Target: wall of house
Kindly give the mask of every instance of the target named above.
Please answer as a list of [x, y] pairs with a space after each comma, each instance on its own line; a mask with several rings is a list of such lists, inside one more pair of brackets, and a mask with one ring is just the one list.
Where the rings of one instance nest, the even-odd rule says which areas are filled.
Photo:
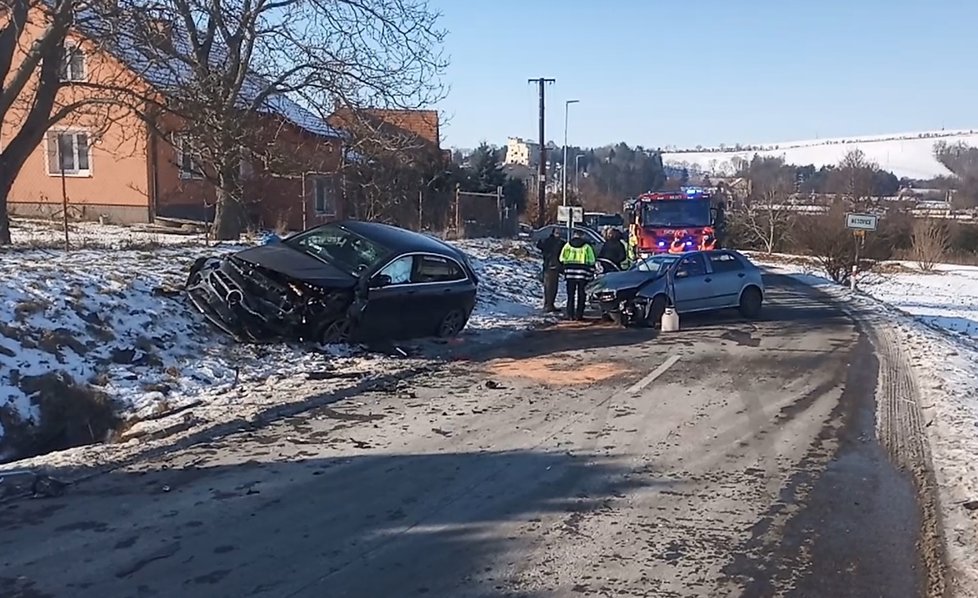
[[[92, 141], [90, 148], [90, 167], [89, 172], [64, 176], [49, 173], [47, 144], [44, 139], [30, 156], [15, 181], [8, 198], [10, 212], [16, 215], [46, 217], [62, 214], [63, 191], [67, 197], [69, 216], [76, 219], [94, 219], [105, 217], [110, 221], [127, 223], [148, 221], [151, 217], [149, 202], [147, 168], [147, 129], [137, 116], [122, 108], [99, 105], [81, 109], [51, 128], [86, 132]], [[79, 45], [85, 52], [85, 79], [90, 82], [135, 85], [141, 84], [130, 71], [110, 56], [96, 52], [92, 44], [82, 38], [72, 37], [70, 41]], [[4, 119], [0, 142], [6, 145], [17, 132], [27, 113], [35, 86], [32, 81]], [[56, 109], [89, 96], [94, 92], [69, 87], [60, 90]], [[45, 16], [37, 11], [32, 17], [26, 31], [26, 39], [38, 38], [45, 24]], [[14, 69], [23, 61], [24, 54], [21, 50], [15, 58]]]
[[[172, 137], [166, 138], [153, 134], [150, 139], [149, 168], [150, 187], [153, 191], [153, 203], [156, 216], [210, 222], [213, 218], [216, 192], [213, 184], [209, 180], [181, 178], [177, 150], [174, 146]], [[166, 116], [158, 125], [161, 130], [177, 133], [185, 129], [181, 120], [172, 116]]]
[[[341, 165], [341, 149], [339, 140], [325, 140], [306, 134], [269, 116], [266, 130], [267, 146], [275, 146], [275, 150], [269, 150], [269, 156], [276, 158], [287, 157], [287, 161], [266, 166], [261, 156], [251, 160], [249, 171], [242, 181], [249, 222], [257, 228], [297, 230], [337, 218], [342, 216], [342, 202], [340, 197], [337, 172]], [[180, 179], [176, 148], [166, 140], [155, 138], [152, 164], [155, 164], [156, 214], [162, 217], [209, 220], [213, 218], [213, 205], [216, 198], [215, 188], [210, 181]], [[325, 178], [331, 179], [335, 187], [333, 204], [336, 208], [330, 213], [317, 213], [315, 207], [315, 173], [326, 173]], [[181, 131], [180, 122], [166, 122], [166, 130]]]
[[[272, 176], [268, 169], [259, 164], [255, 165], [252, 184], [248, 188], [254, 194], [247, 198], [251, 206], [258, 206], [254, 214], [255, 220], [261, 228], [299, 230], [345, 217], [340, 174], [342, 163], [342, 151], [340, 140], [326, 140], [306, 134], [294, 128], [275, 126], [275, 142], [285, 149], [278, 152], [292, 157], [291, 163], [280, 165], [277, 170], [291, 172], [289, 176]], [[330, 191], [331, 198], [328, 212], [319, 212], [316, 208], [316, 179], [321, 179]]]

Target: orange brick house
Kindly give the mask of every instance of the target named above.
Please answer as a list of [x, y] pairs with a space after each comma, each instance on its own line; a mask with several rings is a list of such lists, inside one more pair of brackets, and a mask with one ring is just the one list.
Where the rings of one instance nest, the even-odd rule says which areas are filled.
[[[151, 222], [160, 217], [202, 220], [212, 215], [215, 188], [205, 180], [181, 141], [179, 122], [173, 121], [165, 130], [173, 131], [171, 138], [160, 137], [141, 117], [120, 107], [105, 107], [79, 111], [52, 127], [21, 169], [7, 198], [10, 214], [29, 217], [51, 217], [62, 213], [63, 195], [67, 195], [69, 218], [91, 220], [102, 218], [117, 223]], [[243, 160], [241, 170], [245, 198], [253, 224], [266, 227], [281, 226], [296, 229], [343, 216], [339, 179], [344, 150], [341, 133], [284, 95], [270, 98], [268, 111], [259, 115], [276, 134], [272, 143], [285, 145], [277, 151], [303, 157], [302, 169], [285, 176], [271, 173], [260, 161]], [[119, 83], [120, 79], [152, 91], [160, 89], [121, 53], [103, 51], [81, 33], [73, 31], [67, 42], [62, 77], [66, 82]], [[0, 143], [6, 144], [16, 132], [29, 100], [7, 112], [0, 134]], [[58, 104], [64, 106], [83, 98], [87, 90], [68, 84], [59, 91]], [[36, 10], [27, 26], [27, 36], [39, 37], [47, 16]]]
[[440, 128], [438, 111], [432, 110], [381, 109], [374, 108], [361, 110], [355, 117], [350, 108], [341, 108], [328, 117], [328, 123], [337, 129], [354, 131], [363, 125], [367, 126], [383, 135], [402, 139], [412, 150], [422, 152], [432, 152], [445, 158], [440, 145]]

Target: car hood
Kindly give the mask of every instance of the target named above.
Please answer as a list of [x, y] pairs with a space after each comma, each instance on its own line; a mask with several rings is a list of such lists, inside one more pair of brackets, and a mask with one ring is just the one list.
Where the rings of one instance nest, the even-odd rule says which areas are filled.
[[348, 287], [355, 286], [356, 278], [333, 265], [279, 243], [275, 243], [251, 248], [235, 253], [233, 257], [312, 285], [327, 288]]
[[592, 282], [589, 286], [589, 290], [593, 291], [604, 290], [613, 290], [618, 291], [636, 289], [646, 283], [663, 277], [663, 274], [655, 273], [634, 269], [621, 272], [613, 272], [603, 275]]

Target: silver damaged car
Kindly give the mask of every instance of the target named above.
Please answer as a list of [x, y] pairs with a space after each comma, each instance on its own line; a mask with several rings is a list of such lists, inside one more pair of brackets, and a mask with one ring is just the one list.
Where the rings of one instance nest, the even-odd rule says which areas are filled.
[[590, 301], [603, 315], [622, 325], [658, 325], [666, 308], [672, 304], [680, 314], [736, 308], [747, 318], [759, 317], [765, 293], [761, 272], [745, 255], [732, 250], [713, 250], [671, 254], [658, 254], [639, 261], [626, 271], [608, 273], [592, 281], [585, 290]]

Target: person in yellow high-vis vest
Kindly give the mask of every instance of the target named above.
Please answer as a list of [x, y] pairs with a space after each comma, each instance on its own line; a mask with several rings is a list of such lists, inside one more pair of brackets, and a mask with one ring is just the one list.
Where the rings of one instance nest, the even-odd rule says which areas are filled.
[[566, 281], [567, 299], [567, 318], [571, 320], [583, 320], [586, 299], [585, 294], [585, 287], [594, 275], [596, 259], [593, 249], [585, 240], [582, 231], [575, 230], [572, 239], [564, 245], [560, 255], [560, 261]]

